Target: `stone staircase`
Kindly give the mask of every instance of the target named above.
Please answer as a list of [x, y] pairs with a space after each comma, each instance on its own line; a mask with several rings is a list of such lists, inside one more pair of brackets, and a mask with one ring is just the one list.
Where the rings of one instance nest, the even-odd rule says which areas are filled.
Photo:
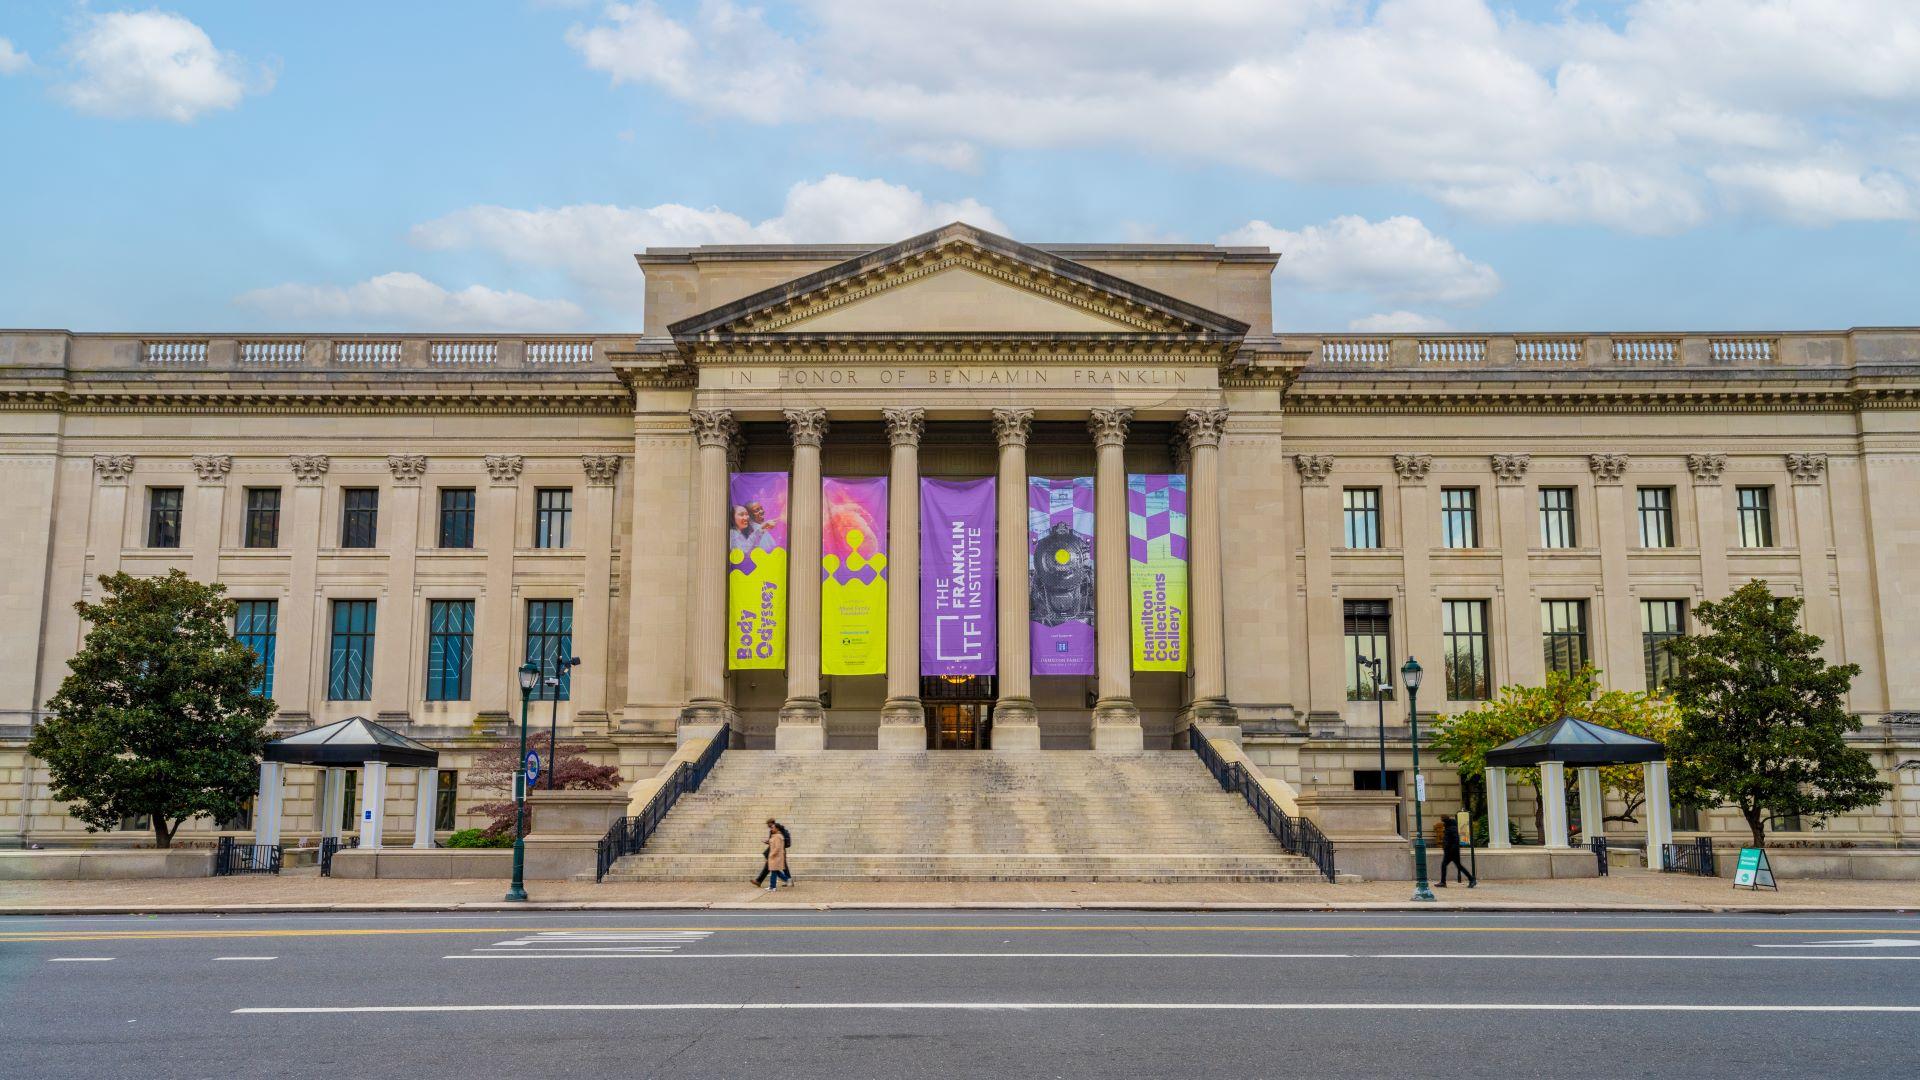
[[682, 797], [642, 852], [618, 860], [607, 881], [744, 880], [759, 872], [767, 817], [779, 818], [795, 834], [791, 868], [799, 880], [1240, 882], [1322, 880], [1310, 860], [1286, 853], [1236, 793], [1224, 792], [1190, 751], [1122, 754], [1056, 750], [1031, 753], [831, 751], [806, 755], [731, 749], [697, 793]]

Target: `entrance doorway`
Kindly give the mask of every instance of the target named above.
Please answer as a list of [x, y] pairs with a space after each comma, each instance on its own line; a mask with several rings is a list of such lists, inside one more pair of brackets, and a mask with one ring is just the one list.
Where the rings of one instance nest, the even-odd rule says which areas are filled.
[[922, 678], [922, 696], [927, 718], [928, 750], [983, 750], [989, 748], [992, 709], [996, 694], [995, 680], [989, 676], [942, 676]]

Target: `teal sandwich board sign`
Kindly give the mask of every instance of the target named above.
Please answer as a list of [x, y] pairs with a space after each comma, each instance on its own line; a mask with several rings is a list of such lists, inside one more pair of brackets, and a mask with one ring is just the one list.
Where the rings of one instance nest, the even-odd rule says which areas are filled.
[[1756, 889], [1763, 886], [1777, 890], [1778, 887], [1764, 849], [1758, 848], [1742, 848], [1739, 854], [1734, 880], [1734, 886]]

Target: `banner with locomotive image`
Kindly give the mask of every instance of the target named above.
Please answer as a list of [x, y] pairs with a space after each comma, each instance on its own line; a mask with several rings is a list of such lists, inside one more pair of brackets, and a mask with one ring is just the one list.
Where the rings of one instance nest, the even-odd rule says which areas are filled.
[[821, 643], [822, 673], [832, 675], [882, 675], [886, 669], [888, 602], [888, 478], [826, 478], [822, 481], [823, 511], [821, 610]]
[[731, 473], [728, 529], [729, 669], [781, 669], [785, 667], [787, 642], [788, 559], [787, 526], [789, 474], [784, 472]]
[[1145, 671], [1185, 671], [1188, 663], [1187, 490], [1185, 475], [1131, 474], [1127, 477], [1130, 605], [1133, 669]]
[[1091, 477], [1056, 479], [1030, 477], [1028, 482], [1029, 596], [1031, 673], [1037, 675], [1093, 675], [1096, 669], [1095, 590], [1094, 568], [1095, 480]]
[[920, 614], [921, 674], [926, 675], [993, 675], [997, 673], [995, 479], [952, 481], [922, 478], [920, 482], [921, 603]]

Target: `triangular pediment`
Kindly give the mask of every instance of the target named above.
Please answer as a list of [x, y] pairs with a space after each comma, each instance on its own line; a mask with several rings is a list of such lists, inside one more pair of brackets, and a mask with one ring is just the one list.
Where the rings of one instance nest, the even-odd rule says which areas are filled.
[[1248, 328], [1239, 321], [1040, 249], [957, 223], [866, 254], [673, 324], [669, 332], [682, 343], [775, 335], [839, 336], [844, 335], [1175, 335], [1237, 340]]

